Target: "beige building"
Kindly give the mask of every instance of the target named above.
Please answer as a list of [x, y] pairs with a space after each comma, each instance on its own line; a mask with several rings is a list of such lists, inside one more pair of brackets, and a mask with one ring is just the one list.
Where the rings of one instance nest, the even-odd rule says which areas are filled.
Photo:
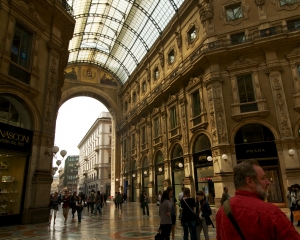
[[[30, 1], [2, 0], [0, 4], [0, 33], [0, 126], [1, 130], [0, 161], [2, 166], [9, 169], [0, 188], [16, 189], [20, 194], [24, 188], [25, 195], [15, 194], [18, 203], [1, 210], [0, 218], [8, 224], [46, 222], [48, 217], [48, 198], [51, 184], [52, 160], [51, 148], [53, 144], [57, 110], [66, 101], [78, 96], [89, 96], [101, 101], [111, 113], [111, 192], [119, 191], [126, 192], [130, 201], [138, 201], [142, 188], [154, 199], [158, 191], [172, 184], [177, 195], [183, 185], [191, 188], [193, 194], [198, 190], [204, 190], [211, 204], [218, 206], [224, 186], [228, 186], [230, 195], [234, 194], [232, 175], [233, 166], [246, 159], [258, 159], [271, 182], [269, 201], [284, 207], [287, 187], [300, 181], [299, 139], [300, 85], [300, 20], [298, 0], [227, 0], [105, 1], [97, 3], [59, 0]], [[91, 145], [83, 154], [83, 163], [92, 165], [81, 171], [95, 171], [85, 175], [94, 180], [101, 169], [95, 166], [97, 153]], [[107, 157], [103, 163], [109, 164]]]
[[51, 192], [49, 193], [59, 192], [59, 177], [57, 176], [53, 176], [53, 181], [51, 185]]
[[89, 196], [92, 190], [97, 191], [104, 193], [108, 196], [110, 196], [111, 184], [111, 147], [112, 139], [111, 135], [112, 131], [112, 126], [111, 117], [108, 112], [101, 112], [99, 116], [86, 134], [81, 141], [78, 146], [79, 150], [79, 157], [77, 181], [78, 193], [83, 193]]

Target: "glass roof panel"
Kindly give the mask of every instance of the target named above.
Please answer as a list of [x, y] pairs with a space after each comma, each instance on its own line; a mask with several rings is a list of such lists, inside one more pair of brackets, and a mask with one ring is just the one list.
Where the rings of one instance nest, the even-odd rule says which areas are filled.
[[177, 10], [182, 4], [184, 0], [120, 0], [67, 0], [74, 10], [74, 17], [76, 21], [73, 38], [70, 42], [69, 47], [70, 54], [69, 57], [69, 62], [92, 62], [108, 70], [117, 77], [121, 84], [125, 83], [130, 75], [135, 69], [137, 65], [142, 59], [163, 30], [175, 14]]

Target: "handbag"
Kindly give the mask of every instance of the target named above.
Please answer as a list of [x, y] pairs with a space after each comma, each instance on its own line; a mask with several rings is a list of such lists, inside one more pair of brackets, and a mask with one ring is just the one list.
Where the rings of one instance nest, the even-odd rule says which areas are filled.
[[161, 233], [160, 228], [159, 228], [154, 238], [156, 240], [163, 240], [164, 238], [162, 234]]
[[201, 222], [201, 220], [199, 216], [196, 212], [192, 210], [186, 202], [184, 198], [182, 198], [182, 199], [188, 207], [194, 214], [196, 218], [196, 222], [197, 226], [199, 226]]

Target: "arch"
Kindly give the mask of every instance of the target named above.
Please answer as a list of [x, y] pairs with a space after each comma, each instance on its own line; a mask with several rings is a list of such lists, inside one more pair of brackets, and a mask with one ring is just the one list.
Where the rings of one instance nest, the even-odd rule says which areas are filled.
[[176, 143], [172, 149], [171, 155], [171, 159], [175, 159], [183, 156], [183, 150], [182, 146], [178, 143]]
[[189, 147], [190, 149], [189, 153], [190, 152], [193, 153], [195, 143], [197, 140], [199, 136], [199, 135], [203, 134], [207, 136], [209, 139], [211, 143], [211, 135], [208, 131], [204, 130], [198, 130], [197, 132], [196, 130], [191, 138], [191, 142], [190, 140], [191, 143]]
[[154, 163], [155, 165], [161, 163], [163, 163], [164, 159], [164, 156], [161, 150], [158, 150], [155, 155], [154, 159]]
[[61, 99], [59, 103], [59, 107], [68, 100], [75, 97], [84, 96], [91, 97], [103, 103], [110, 113], [113, 119], [116, 121], [119, 119], [119, 115], [117, 105], [109, 95], [103, 91], [99, 89], [92, 86], [75, 86], [77, 87], [72, 87], [67, 90], [63, 91], [62, 94]]
[[30, 99], [28, 98], [29, 94], [24, 92], [23, 91], [13, 87], [7, 86], [2, 86], [0, 90], [0, 94], [9, 94], [15, 96], [16, 96], [22, 100], [21, 102], [25, 104], [24, 105], [27, 109], [31, 119], [31, 125], [32, 123], [31, 130], [34, 131], [39, 131], [41, 127], [41, 116], [39, 111], [37, 107], [34, 102]]
[[259, 124], [263, 125], [268, 128], [269, 128], [273, 135], [275, 140], [278, 139], [280, 139], [280, 135], [274, 127], [270, 124], [266, 122], [259, 119], [250, 119], [252, 120], [248, 120], [235, 124], [237, 125], [233, 127], [230, 134], [230, 143], [234, 143], [235, 136], [241, 127], [248, 124]]
[[199, 134], [201, 135], [198, 135], [193, 145], [193, 149], [192, 153], [201, 152], [199, 151], [208, 150], [211, 148], [211, 144], [210, 140], [207, 135], [203, 134]]
[[234, 144], [252, 143], [268, 141], [274, 141], [274, 136], [270, 129], [265, 126], [261, 124], [255, 123], [251, 123], [249, 124], [243, 125], [237, 132], [235, 136]]

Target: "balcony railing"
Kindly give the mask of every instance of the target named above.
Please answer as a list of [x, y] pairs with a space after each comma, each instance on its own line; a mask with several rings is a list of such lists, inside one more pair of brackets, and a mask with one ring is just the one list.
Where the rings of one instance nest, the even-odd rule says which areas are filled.
[[58, 3], [72, 16], [74, 16], [74, 12], [72, 7], [67, 3], [67, 0], [57, 0]]

